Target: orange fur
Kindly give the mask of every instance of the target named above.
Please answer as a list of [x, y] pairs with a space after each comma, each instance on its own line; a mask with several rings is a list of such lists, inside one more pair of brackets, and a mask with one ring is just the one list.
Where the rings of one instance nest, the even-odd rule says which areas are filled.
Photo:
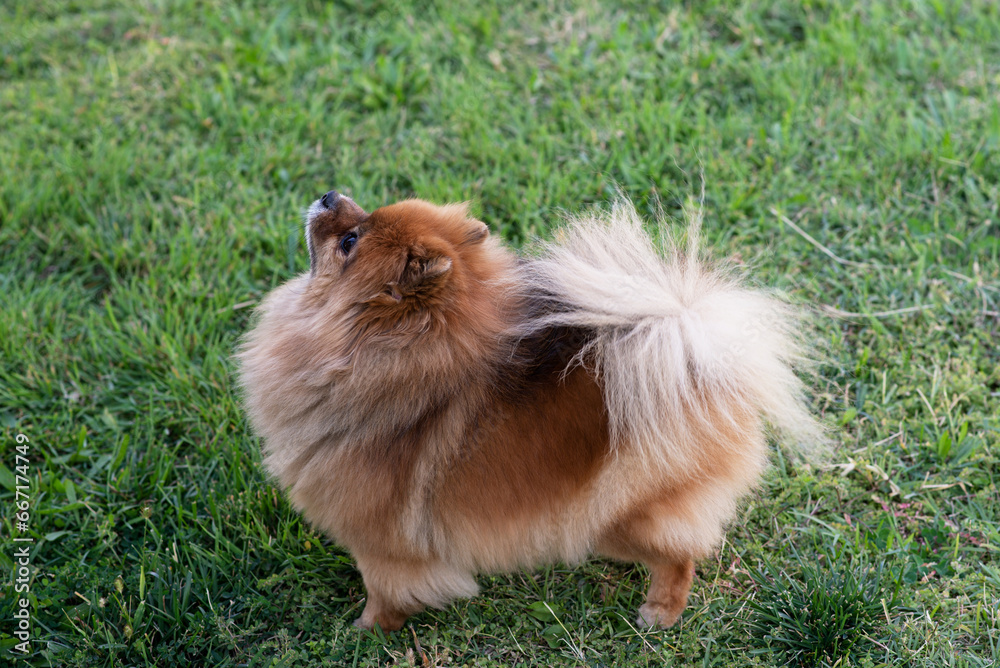
[[331, 194], [311, 206], [306, 223], [312, 269], [269, 294], [238, 355], [248, 415], [263, 441], [264, 463], [306, 518], [353, 553], [369, 594], [358, 626], [397, 630], [411, 613], [476, 593], [475, 573], [511, 570], [557, 560], [574, 562], [593, 554], [648, 564], [653, 578], [647, 602], [640, 610], [641, 624], [669, 626], [679, 618], [690, 588], [693, 563], [715, 547], [740, 498], [755, 484], [767, 460], [761, 410], [750, 409], [741, 388], [719, 392], [694, 376], [673, 419], [682, 443], [697, 442], [693, 451], [664, 433], [660, 447], [683, 455], [652, 462], [643, 448], [629, 448], [627, 433], [612, 439], [606, 387], [595, 369], [592, 327], [545, 321], [560, 308], [551, 294], [524, 289], [531, 262], [521, 263], [460, 205], [436, 206], [414, 199], [366, 213], [349, 199]]

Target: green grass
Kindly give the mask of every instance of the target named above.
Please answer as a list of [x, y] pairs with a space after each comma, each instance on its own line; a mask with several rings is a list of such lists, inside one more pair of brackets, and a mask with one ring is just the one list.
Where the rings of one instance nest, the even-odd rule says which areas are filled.
[[[416, 3], [10, 0], [0, 8], [0, 568], [14, 573], [15, 435], [30, 437], [32, 664], [57, 666], [400, 665], [776, 666], [788, 663], [841, 666], [988, 666], [1000, 663], [1000, 204], [1000, 9], [988, 0], [637, 3]], [[645, 209], [679, 217], [684, 201], [700, 188], [705, 179], [706, 236], [716, 254], [752, 266], [757, 280], [817, 309], [815, 338], [822, 355], [814, 399], [836, 445], [826, 465], [811, 467], [776, 453], [775, 465], [714, 558], [700, 565], [689, 608], [677, 629], [643, 633], [630, 626], [645, 585], [642, 568], [601, 562], [482, 578], [482, 596], [415, 617], [402, 632], [385, 637], [352, 629], [364, 592], [350, 559], [300, 520], [266, 479], [233, 386], [231, 352], [260, 296], [307, 266], [298, 213], [315, 196], [335, 186], [368, 208], [413, 195], [437, 201], [469, 199], [495, 232], [518, 244], [547, 230], [565, 212], [608, 200], [618, 185]], [[13, 647], [15, 593], [7, 579], [0, 593], [0, 652]]]

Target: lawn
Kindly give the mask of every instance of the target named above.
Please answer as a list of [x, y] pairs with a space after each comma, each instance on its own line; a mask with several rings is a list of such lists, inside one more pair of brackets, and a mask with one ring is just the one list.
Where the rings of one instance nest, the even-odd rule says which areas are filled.
[[[1000, 658], [1000, 7], [988, 0], [689, 2], [430, 2], [151, 0], [5, 0], [0, 6], [0, 527], [0, 652], [23, 665], [48, 666], [581, 666], [997, 666]], [[493, 231], [517, 245], [548, 233], [563, 213], [610, 201], [619, 187], [650, 217], [660, 208], [674, 223], [703, 182], [706, 245], [813, 312], [813, 401], [834, 443], [829, 457], [810, 464], [775, 445], [772, 468], [713, 558], [701, 564], [682, 623], [667, 631], [643, 631], [631, 625], [646, 585], [642, 567], [595, 561], [480, 579], [482, 596], [416, 616], [396, 635], [354, 630], [365, 592], [350, 558], [300, 519], [265, 475], [235, 389], [232, 352], [264, 293], [309, 266], [299, 213], [316, 196], [335, 186], [369, 209], [412, 195], [439, 202], [467, 200]], [[13, 654], [22, 600], [30, 611], [30, 657]], [[25, 499], [27, 532], [18, 531], [17, 504]]]

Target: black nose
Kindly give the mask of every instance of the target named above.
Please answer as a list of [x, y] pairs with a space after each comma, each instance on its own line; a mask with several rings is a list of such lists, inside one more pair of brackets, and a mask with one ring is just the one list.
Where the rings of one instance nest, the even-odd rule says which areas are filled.
[[335, 205], [341, 196], [337, 191], [331, 190], [322, 196], [320, 202], [322, 206], [326, 208], [330, 208]]

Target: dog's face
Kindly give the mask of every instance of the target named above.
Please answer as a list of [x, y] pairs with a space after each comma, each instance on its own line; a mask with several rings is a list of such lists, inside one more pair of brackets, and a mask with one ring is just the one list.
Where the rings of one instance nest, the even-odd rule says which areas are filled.
[[477, 249], [489, 235], [486, 225], [468, 216], [465, 204], [436, 206], [420, 200], [408, 200], [367, 213], [350, 198], [331, 191], [312, 204], [306, 213], [306, 235], [310, 256], [310, 289], [319, 293], [335, 292], [340, 298], [355, 306], [366, 306], [378, 311], [404, 312], [429, 308], [461, 292], [478, 255]]

